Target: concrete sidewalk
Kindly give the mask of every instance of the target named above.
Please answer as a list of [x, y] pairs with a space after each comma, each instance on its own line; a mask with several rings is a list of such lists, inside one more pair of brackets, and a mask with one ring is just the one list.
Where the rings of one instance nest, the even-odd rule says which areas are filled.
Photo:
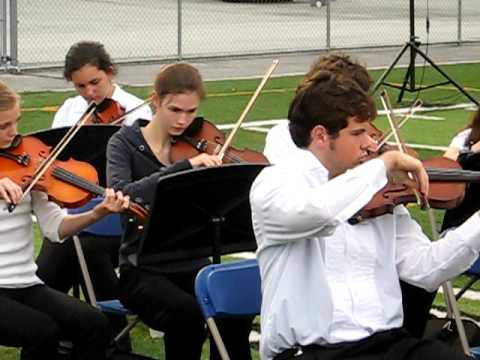
[[[191, 60], [191, 63], [198, 67], [205, 80], [212, 80], [242, 78], [261, 77], [274, 59], [279, 59], [280, 63], [273, 76], [302, 74], [306, 72], [313, 61], [321, 54], [325, 54], [327, 52], [305, 53], [278, 55], [269, 55], [224, 59]], [[33, 70], [22, 72], [18, 74], [0, 73], [0, 79], [4, 81], [17, 91], [71, 90], [72, 86], [62, 78], [62, 69], [52, 69], [48, 70]], [[428, 55], [437, 64], [472, 62], [480, 62], [480, 44], [466, 44], [461, 46], [451, 45], [443, 45], [429, 46]], [[161, 65], [161, 62], [153, 64], [120, 64], [116, 82], [122, 85], [141, 86], [150, 86]], [[370, 68], [383, 68], [389, 66], [393, 61], [401, 48], [371, 48], [369, 49], [351, 50], [343, 51]], [[398, 63], [401, 67], [409, 64], [409, 51], [407, 50]], [[417, 57], [417, 65], [423, 65], [423, 58]]]

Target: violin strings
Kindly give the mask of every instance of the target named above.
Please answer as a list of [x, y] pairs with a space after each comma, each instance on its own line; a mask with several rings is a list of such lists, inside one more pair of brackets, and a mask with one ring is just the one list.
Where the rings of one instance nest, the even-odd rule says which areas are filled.
[[53, 175], [69, 183], [77, 186], [83, 189], [98, 195], [104, 195], [104, 188], [89, 181], [75, 174], [70, 172], [62, 168], [58, 167], [53, 170]]

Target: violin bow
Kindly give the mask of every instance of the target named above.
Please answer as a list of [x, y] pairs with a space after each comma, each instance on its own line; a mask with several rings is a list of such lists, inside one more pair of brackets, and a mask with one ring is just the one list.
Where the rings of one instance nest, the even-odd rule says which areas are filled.
[[[445, 281], [442, 285], [443, 292], [445, 296], [445, 300], [447, 309], [447, 314], [450, 319], [453, 315], [459, 336], [460, 342], [463, 350], [466, 355], [471, 356], [471, 351], [468, 342], [464, 326], [463, 324], [451, 281]], [[393, 120], [391, 115], [393, 111], [387, 92], [383, 90], [380, 95], [382, 103], [386, 111], [393, 135], [394, 135], [400, 151], [405, 152], [405, 146], [400, 137], [398, 124]], [[440, 238], [437, 227], [434, 212], [430, 206], [426, 197], [424, 200], [424, 204], [426, 208], [432, 233], [433, 240], [436, 241]], [[418, 192], [415, 189], [414, 192], [419, 200]]]
[[[406, 147], [400, 134], [398, 124], [394, 119], [393, 116], [394, 113], [387, 93], [384, 88], [380, 94], [380, 98], [383, 106], [385, 110], [387, 118], [389, 122], [392, 134], [394, 137], [398, 146], [400, 153], [406, 153]], [[424, 196], [423, 200], [420, 195], [416, 189], [412, 189], [415, 196], [417, 200], [418, 205], [428, 205], [428, 201]], [[409, 172], [408, 176], [412, 179], [414, 178]]]
[[247, 104], [234, 127], [229, 134], [229, 135], [220, 150], [218, 155], [222, 161], [224, 156], [234, 137], [240, 128], [241, 125], [248, 113], [251, 109], [263, 88], [271, 75], [277, 66], [280, 60], [275, 59], [270, 66], [264, 76], [254, 93]]
[[[79, 130], [85, 123], [93, 114], [96, 108], [95, 104], [93, 102], [89, 104], [87, 109], [74, 126], [70, 128], [56, 146], [51, 151], [49, 156], [45, 159], [35, 171], [32, 177], [32, 179], [24, 190], [21, 198], [19, 202], [23, 200], [25, 196], [29, 193], [53, 163], [75, 135], [77, 134]], [[11, 212], [16, 208], [16, 205], [11, 203], [7, 207], [8, 211]]]
[[[407, 113], [404, 117], [404, 118], [396, 122], [398, 130], [400, 130], [403, 125], [408, 121], [423, 104], [423, 102], [421, 99], [417, 99], [412, 105]], [[393, 132], [394, 131], [390, 130], [382, 137], [377, 145], [378, 150], [379, 149], [393, 136]]]
[[151, 96], [138, 105], [127, 111], [122, 115], [116, 119], [115, 119], [108, 124], [110, 125], [116, 125], [120, 123], [130, 114], [134, 112], [144, 106], [150, 104], [152, 100], [152, 96]]

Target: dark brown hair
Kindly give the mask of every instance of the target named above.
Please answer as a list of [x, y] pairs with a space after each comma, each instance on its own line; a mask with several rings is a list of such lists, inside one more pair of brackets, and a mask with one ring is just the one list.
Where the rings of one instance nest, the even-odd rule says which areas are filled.
[[315, 76], [318, 71], [328, 71], [350, 77], [366, 92], [368, 92], [373, 81], [366, 67], [354, 61], [347, 55], [339, 53], [335, 53], [320, 57], [311, 65], [310, 69], [306, 74], [304, 80], [297, 86], [297, 91], [299, 91], [309, 79]]
[[307, 148], [311, 141], [311, 130], [318, 125], [324, 126], [330, 136], [334, 137], [338, 136], [339, 131], [347, 126], [349, 117], [355, 117], [360, 121], [372, 121], [376, 116], [376, 108], [372, 99], [351, 77], [329, 71], [318, 71], [309, 78], [297, 92], [290, 106], [288, 115], [290, 132], [294, 142], [298, 147]]
[[66, 55], [63, 76], [69, 81], [71, 81], [73, 72], [77, 71], [86, 65], [91, 65], [96, 67], [100, 70], [107, 72], [111, 72], [113, 75], [117, 75], [117, 69], [104, 47], [104, 45], [98, 42], [88, 41], [81, 41], [71, 46]]
[[480, 109], [479, 107], [474, 115], [468, 126], [465, 128], [471, 128], [471, 131], [465, 142], [465, 145], [469, 147], [474, 144], [480, 140]]
[[204, 99], [206, 93], [204, 87], [202, 78], [198, 70], [190, 64], [184, 63], [175, 63], [163, 67], [157, 75], [154, 84], [154, 90], [160, 99], [170, 94], [178, 94], [188, 92], [195, 92], [202, 99]]

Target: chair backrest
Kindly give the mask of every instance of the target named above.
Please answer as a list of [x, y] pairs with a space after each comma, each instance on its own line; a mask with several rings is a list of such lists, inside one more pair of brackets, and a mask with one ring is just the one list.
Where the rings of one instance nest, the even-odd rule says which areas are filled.
[[261, 286], [259, 270], [257, 261], [254, 259], [226, 263], [209, 265], [202, 269], [197, 275], [195, 283], [195, 293], [205, 318], [229, 316], [242, 316], [255, 315], [260, 313], [261, 305]]
[[[83, 229], [82, 233], [101, 236], [121, 236], [122, 230], [120, 218], [120, 214], [114, 213], [116, 214], [111, 214], [105, 217], [99, 221]], [[96, 197], [89, 201], [88, 203], [81, 207], [73, 209], [68, 209], [68, 213], [72, 214], [76, 214], [85, 212], [90, 210], [104, 199], [101, 197]]]
[[480, 276], [480, 258], [478, 258], [467, 271], [468, 274], [476, 276]]

